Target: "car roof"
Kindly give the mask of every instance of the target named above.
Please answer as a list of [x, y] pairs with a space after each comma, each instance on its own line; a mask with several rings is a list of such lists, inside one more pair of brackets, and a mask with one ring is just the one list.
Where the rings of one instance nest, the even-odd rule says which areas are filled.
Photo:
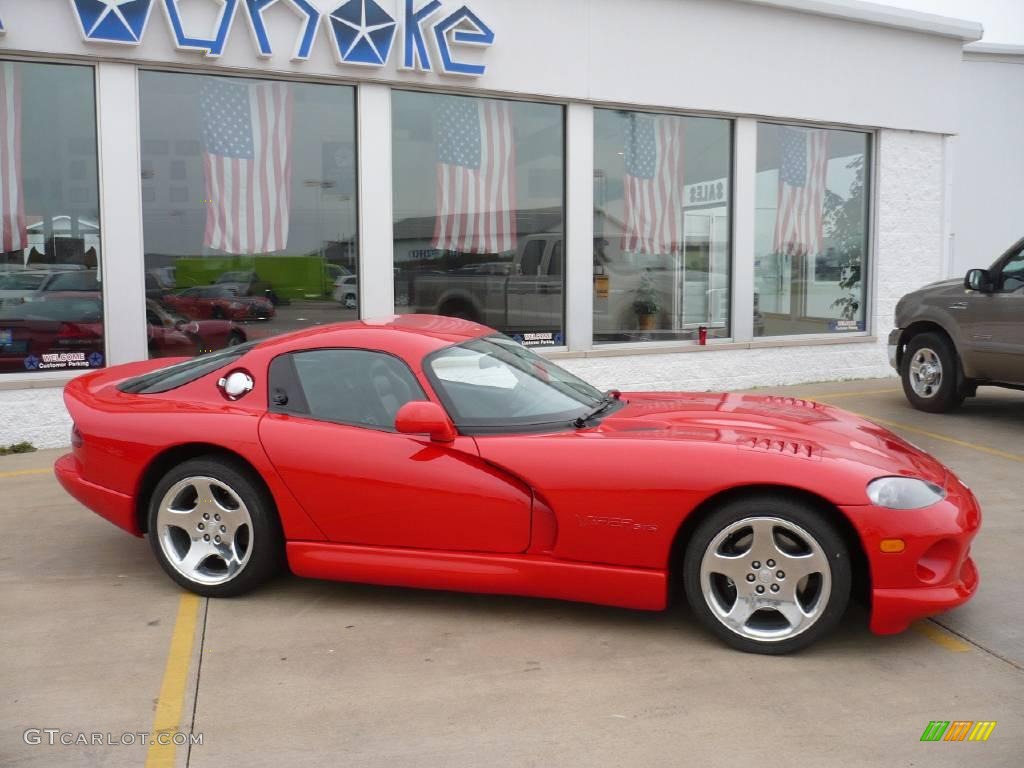
[[344, 322], [304, 329], [272, 337], [257, 344], [253, 349], [268, 351], [277, 354], [305, 349], [332, 347], [355, 347], [381, 350], [398, 354], [409, 359], [423, 356], [438, 349], [479, 337], [496, 333], [493, 329], [470, 321], [434, 315], [404, 314], [364, 320]]

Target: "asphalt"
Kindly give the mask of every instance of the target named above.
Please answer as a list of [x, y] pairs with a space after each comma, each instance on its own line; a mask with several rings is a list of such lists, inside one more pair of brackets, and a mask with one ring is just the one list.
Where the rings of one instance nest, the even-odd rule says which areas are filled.
[[[1021, 491], [1024, 474], [1024, 393], [989, 390], [950, 416], [923, 414], [908, 408], [894, 379], [774, 388], [779, 393], [829, 402], [873, 418], [939, 457], [971, 485], [984, 506], [984, 527], [973, 548], [983, 583], [973, 602], [898, 636], [876, 637], [867, 632], [863, 611], [853, 610], [836, 633], [801, 654], [773, 659], [730, 651], [698, 628], [685, 609], [655, 614], [541, 600], [465, 595], [307, 581], [288, 576], [245, 598], [208, 601], [186, 597], [156, 566], [146, 542], [119, 532], [66, 496], [47, 471], [59, 450], [0, 458], [0, 650], [0, 766], [261, 766], [718, 766], [1021, 766], [1024, 751], [1024, 600], [1020, 595], [1024, 538]], [[59, 740], [97, 733], [107, 742], [162, 728], [202, 734], [202, 745], [150, 749], [139, 744], [60, 745]], [[921, 743], [921, 734], [931, 720], [997, 721], [989, 741]], [[26, 729], [40, 729], [39, 744], [26, 743]], [[44, 729], [59, 729], [51, 747]]]

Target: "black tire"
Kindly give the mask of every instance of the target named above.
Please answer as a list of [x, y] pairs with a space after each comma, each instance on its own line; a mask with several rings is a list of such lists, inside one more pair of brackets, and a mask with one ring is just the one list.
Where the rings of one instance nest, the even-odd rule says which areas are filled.
[[[781, 494], [761, 494], [731, 501], [711, 512], [696, 528], [686, 547], [683, 568], [683, 584], [688, 602], [701, 624], [727, 644], [744, 652], [775, 655], [795, 652], [810, 645], [833, 630], [841, 620], [849, 601], [851, 586], [851, 559], [841, 537], [822, 512], [800, 501]], [[742, 551], [747, 520], [770, 517], [783, 522], [784, 527], [765, 521], [772, 532], [774, 550], [781, 560], [755, 560], [764, 549], [751, 550], [736, 556], [737, 578], [731, 581], [718, 574], [709, 577], [708, 597], [702, 579], [702, 562], [717, 539], [731, 530], [738, 531], [713, 548], [717, 550], [734, 540]], [[785, 582], [784, 566], [792, 561], [790, 555], [779, 549], [779, 543], [795, 544], [805, 534], [814, 542], [806, 551], [823, 565], [827, 561], [828, 572]], [[738, 604], [741, 587], [758, 608], [739, 630], [729, 627], [712, 606], [725, 607], [719, 601], [731, 589]], [[801, 593], [801, 584], [803, 596], [811, 598], [812, 618], [802, 630], [785, 620], [787, 629], [782, 627], [783, 615], [770, 604], [785, 602], [786, 586], [796, 595]], [[779, 538], [794, 533], [802, 534], [795, 539]], [[749, 569], [741, 579], [740, 573]], [[752, 638], [749, 634], [763, 634]]]
[[477, 314], [472, 307], [461, 302], [447, 304], [441, 308], [440, 313], [442, 315], [458, 319], [474, 322], [478, 322]]
[[[269, 580], [279, 572], [284, 561], [284, 540], [276, 508], [269, 494], [250, 468], [239, 460], [220, 456], [204, 456], [184, 462], [168, 472], [156, 486], [149, 501], [148, 514], [148, 538], [156, 559], [167, 574], [182, 587], [205, 597], [230, 597], [249, 592]], [[203, 545], [200, 532], [194, 531], [191, 521], [181, 523], [190, 529], [160, 524], [159, 514], [162, 503], [169, 492], [181, 483], [186, 483], [192, 478], [209, 478], [217, 482], [216, 494], [233, 493], [241, 503], [251, 522], [251, 529], [246, 533], [241, 526], [230, 544], [232, 551], [244, 551], [248, 555], [236, 573], [227, 578], [229, 571], [226, 561], [222, 580], [217, 583], [204, 583], [205, 574], [191, 579], [172, 563], [164, 547], [180, 555], [182, 563], [192, 546]], [[214, 555], [203, 561], [211, 579], [217, 580], [215, 565], [218, 558]], [[188, 492], [184, 490], [174, 503], [175, 507], [189, 507]], [[209, 526], [218, 524], [210, 520], [204, 524], [208, 535], [217, 531]], [[196, 501], [197, 526], [201, 523], [202, 511]], [[224, 521], [234, 510], [227, 509]]]
[[224, 319], [224, 313], [223, 309], [219, 306], [215, 306], [212, 308], [211, 315], [212, 319]]
[[246, 339], [245, 335], [241, 332], [237, 330], [233, 330], [229, 335], [227, 342], [228, 347], [238, 346], [239, 345], [245, 343]]
[[[914, 408], [931, 413], [942, 413], [955, 409], [963, 403], [967, 392], [960, 362], [955, 349], [947, 337], [939, 333], [927, 332], [913, 336], [907, 344], [903, 357], [900, 371], [903, 390], [907, 399]], [[930, 377], [936, 372], [934, 361], [938, 362], [938, 379], [931, 385], [913, 369], [923, 361], [931, 366], [928, 371]]]

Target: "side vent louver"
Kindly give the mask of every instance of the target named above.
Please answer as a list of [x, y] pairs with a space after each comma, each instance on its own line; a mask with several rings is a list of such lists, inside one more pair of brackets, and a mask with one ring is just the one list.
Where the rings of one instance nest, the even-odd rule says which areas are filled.
[[820, 449], [815, 445], [803, 442], [771, 437], [759, 437], [748, 438], [740, 446], [745, 449], [791, 456], [808, 459], [820, 459]]

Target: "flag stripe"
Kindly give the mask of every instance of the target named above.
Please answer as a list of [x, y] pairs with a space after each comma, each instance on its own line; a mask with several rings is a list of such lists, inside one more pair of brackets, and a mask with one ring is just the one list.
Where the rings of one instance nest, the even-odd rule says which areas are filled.
[[21, 148], [21, 90], [19, 65], [13, 62], [0, 63], [0, 251], [6, 252], [26, 249], [28, 245], [24, 206]]
[[[208, 144], [204, 153], [207, 195], [209, 206], [204, 243], [207, 247], [234, 253], [256, 253], [282, 250], [287, 247], [291, 189], [292, 94], [288, 85], [283, 83], [260, 83], [241, 86], [230, 84], [212, 86], [214, 96], [204, 103], [205, 133]], [[239, 106], [234, 92], [225, 89], [246, 88], [245, 97]], [[223, 127], [226, 120], [246, 126], [232, 131]]]
[[626, 170], [624, 176], [624, 230], [620, 245], [624, 251], [651, 254], [668, 254], [679, 252], [682, 247], [683, 143], [684, 133], [682, 121], [673, 117], [636, 115], [626, 135]]
[[[777, 253], [791, 253], [816, 254], [822, 251], [824, 242], [823, 225], [823, 210], [827, 177], [829, 137], [827, 131], [785, 128], [791, 134], [784, 138], [779, 174], [778, 199], [773, 247]], [[799, 134], [803, 135], [803, 147], [793, 150], [791, 143], [787, 150], [787, 142], [799, 142]]]
[[453, 102], [443, 105], [437, 140], [438, 145], [436, 209], [433, 243], [436, 248], [474, 253], [496, 253], [514, 249], [516, 244], [512, 223], [511, 203], [514, 199], [515, 164], [510, 111], [508, 104], [491, 100], [477, 100], [471, 110], [463, 103]]

